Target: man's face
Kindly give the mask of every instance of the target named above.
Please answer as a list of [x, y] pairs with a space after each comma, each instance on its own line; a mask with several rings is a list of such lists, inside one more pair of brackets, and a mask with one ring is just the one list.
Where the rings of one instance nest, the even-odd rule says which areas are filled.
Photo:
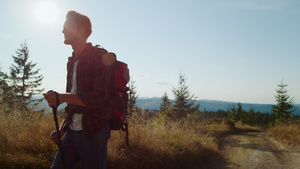
[[66, 20], [64, 24], [62, 33], [64, 34], [64, 39], [65, 37], [64, 43], [68, 45], [72, 45], [74, 43], [79, 40], [79, 31], [77, 26], [73, 21], [67, 20]]

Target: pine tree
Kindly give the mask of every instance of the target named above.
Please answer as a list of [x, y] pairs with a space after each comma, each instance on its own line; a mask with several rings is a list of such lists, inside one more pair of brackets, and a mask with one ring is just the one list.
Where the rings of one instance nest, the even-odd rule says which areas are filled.
[[253, 108], [250, 108], [248, 115], [247, 122], [247, 124], [254, 125], [255, 123], [255, 112]]
[[129, 83], [129, 91], [128, 106], [128, 114], [129, 116], [133, 114], [132, 113], [134, 110], [135, 112], [137, 108], [136, 105], [135, 106], [138, 97], [136, 89], [135, 82], [131, 80]]
[[11, 86], [9, 86], [9, 78], [7, 74], [1, 71], [1, 67], [0, 69], [0, 101], [1, 105], [3, 103], [9, 104], [9, 103], [14, 100], [13, 97]]
[[160, 112], [162, 116], [171, 117], [171, 112], [172, 104], [168, 97], [167, 93], [165, 92], [163, 96], [162, 97], [162, 103], [160, 105]]
[[275, 95], [276, 100], [277, 104], [272, 106], [272, 111], [276, 116], [276, 121], [279, 122], [284, 123], [288, 123], [290, 119], [292, 114], [295, 110], [292, 110], [294, 103], [293, 99], [290, 99], [290, 96], [287, 95], [288, 90], [285, 88], [289, 85], [283, 84], [283, 80], [278, 86], [278, 89], [276, 89], [277, 95]]
[[13, 88], [9, 83], [9, 76], [5, 73], [0, 70], [0, 103], [9, 104], [15, 103], [16, 102], [16, 98], [13, 92]]
[[241, 103], [237, 103], [236, 116], [236, 120], [238, 121], [242, 121], [244, 124], [246, 122], [247, 116], [245, 109], [244, 111]]
[[173, 107], [173, 118], [178, 119], [183, 117], [187, 117], [187, 116], [192, 114], [199, 113], [200, 104], [195, 104], [196, 97], [192, 94], [190, 92], [187, 85], [185, 84], [186, 80], [184, 75], [180, 74], [179, 79], [179, 83], [177, 88], [173, 88], [173, 90], [172, 91], [175, 96], [175, 99]]
[[236, 122], [240, 119], [237, 118], [237, 108], [235, 106], [237, 105], [234, 104], [232, 105], [230, 106], [232, 107], [228, 107], [227, 114], [229, 121]]
[[11, 64], [10, 71], [10, 78], [12, 81], [13, 90], [14, 94], [15, 95], [18, 102], [22, 104], [22, 106], [26, 106], [23, 108], [28, 108], [28, 104], [29, 105], [33, 102], [31, 99], [33, 95], [40, 94], [45, 89], [38, 89], [38, 87], [42, 84], [43, 76], [44, 75], [39, 75], [39, 73], [40, 69], [33, 69], [36, 67], [37, 63], [33, 63], [27, 59], [29, 59], [29, 50], [26, 42], [25, 40], [22, 44], [21, 42], [21, 48], [16, 50], [16, 56], [12, 56], [15, 64]]

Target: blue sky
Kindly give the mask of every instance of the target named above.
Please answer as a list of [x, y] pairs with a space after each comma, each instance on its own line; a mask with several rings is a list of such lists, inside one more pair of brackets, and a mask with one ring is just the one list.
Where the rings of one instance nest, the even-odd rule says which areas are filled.
[[[86, 0], [1, 0], [0, 5], [1, 19], [2, 23], [0, 29], [0, 66], [2, 71], [9, 72], [9, 68], [12, 62], [12, 56], [26, 38], [30, 53], [30, 60], [37, 63], [37, 68], [41, 68], [40, 74], [44, 74], [43, 87], [46, 91], [51, 89], [60, 92], [65, 92], [67, 57], [71, 55], [72, 48], [63, 44], [62, 27], [67, 11], [75, 10], [89, 16], [92, 22], [93, 32], [88, 40], [95, 45], [99, 44], [108, 50], [116, 53], [119, 60], [129, 63], [131, 78], [135, 83], [139, 97], [161, 97], [165, 91], [173, 99], [172, 87], [177, 87], [180, 72], [185, 75], [190, 91], [200, 99], [231, 101], [247, 103], [263, 103], [274, 104], [277, 85], [282, 81], [288, 85], [288, 93], [298, 105], [300, 101], [300, 10], [300, 0], [216, 0], [212, 1], [202, 0], [193, 0], [181, 1], [177, 0], [151, 1], [129, 0]], [[40, 4], [46, 1], [50, 2], [46, 9], [41, 9]], [[48, 16], [44, 13], [52, 14], [48, 22], [44, 22]], [[47, 12], [48, 8], [53, 10]]]

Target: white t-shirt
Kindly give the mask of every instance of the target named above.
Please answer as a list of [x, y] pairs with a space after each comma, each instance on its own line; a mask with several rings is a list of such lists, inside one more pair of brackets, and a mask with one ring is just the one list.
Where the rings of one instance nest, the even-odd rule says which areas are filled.
[[[82, 129], [82, 114], [75, 113], [72, 118], [72, 123], [69, 124], [69, 128], [75, 131], [81, 131]], [[72, 79], [72, 83], [71, 94], [76, 94], [77, 90], [77, 84], [76, 73], [78, 61], [78, 59], [74, 64], [73, 74]]]

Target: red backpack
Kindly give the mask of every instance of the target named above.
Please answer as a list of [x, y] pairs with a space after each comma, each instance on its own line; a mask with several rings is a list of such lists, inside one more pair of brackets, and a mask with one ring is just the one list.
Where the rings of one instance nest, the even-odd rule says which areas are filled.
[[112, 118], [110, 122], [111, 130], [119, 130], [126, 131], [127, 135], [128, 133], [128, 124], [126, 120], [127, 111], [128, 95], [129, 88], [126, 86], [129, 81], [130, 77], [129, 74], [129, 70], [127, 64], [123, 62], [117, 60], [116, 56], [114, 53], [108, 52], [110, 53], [105, 53], [102, 58], [104, 58], [102, 60], [105, 65], [109, 65], [110, 75], [111, 73], [110, 80], [110, 85], [109, 87], [111, 91], [109, 92], [111, 93], [109, 105], [113, 108], [113, 113]]

